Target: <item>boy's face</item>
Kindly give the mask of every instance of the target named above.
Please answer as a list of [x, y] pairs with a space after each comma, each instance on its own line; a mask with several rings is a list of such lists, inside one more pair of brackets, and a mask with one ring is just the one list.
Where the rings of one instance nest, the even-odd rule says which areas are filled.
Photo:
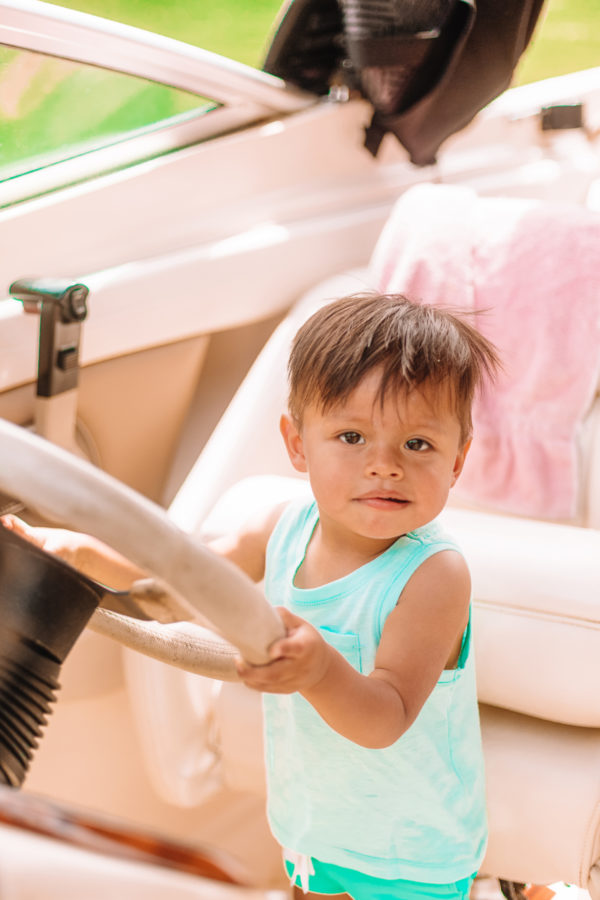
[[324, 412], [315, 404], [306, 408], [301, 426], [297, 426], [289, 416], [282, 417], [281, 430], [293, 465], [299, 471], [308, 472], [313, 492], [320, 511], [322, 531], [379, 553], [400, 536], [432, 521], [445, 506], [449, 491], [461, 472], [468, 448], [461, 440], [461, 425], [453, 408], [449, 391], [427, 384], [409, 393], [387, 393], [382, 407], [377, 396], [380, 380], [379, 369], [367, 374], [345, 401]]

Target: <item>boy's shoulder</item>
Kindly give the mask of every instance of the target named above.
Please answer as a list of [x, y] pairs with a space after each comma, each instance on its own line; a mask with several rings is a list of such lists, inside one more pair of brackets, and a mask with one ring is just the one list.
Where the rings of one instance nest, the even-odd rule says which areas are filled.
[[440, 519], [436, 518], [430, 522], [408, 533], [405, 537], [422, 545], [447, 545], [447, 549], [453, 549], [462, 552], [458, 542]]
[[269, 542], [279, 540], [286, 540], [289, 536], [302, 532], [307, 528], [312, 529], [318, 518], [318, 510], [315, 500], [310, 492], [305, 492], [293, 498], [282, 501], [274, 508], [270, 522], [270, 529], [268, 537]]
[[285, 500], [277, 502], [271, 500], [258, 505], [251, 512], [240, 510], [238, 527], [233, 531], [218, 536], [207, 542], [212, 551], [234, 563], [256, 582], [263, 580], [267, 548], [272, 535], [288, 504]]

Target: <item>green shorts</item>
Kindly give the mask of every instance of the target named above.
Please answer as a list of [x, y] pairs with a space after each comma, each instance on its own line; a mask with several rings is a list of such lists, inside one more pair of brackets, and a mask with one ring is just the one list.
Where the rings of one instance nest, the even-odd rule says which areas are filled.
[[[370, 876], [355, 870], [310, 859], [308, 874], [308, 892], [327, 895], [348, 894], [355, 900], [426, 900], [426, 898], [438, 898], [438, 900], [468, 900], [470, 891], [475, 875], [450, 884], [434, 884], [398, 879], [387, 879]], [[295, 875], [295, 865], [286, 859], [285, 866], [292, 885], [303, 887], [300, 874]]]

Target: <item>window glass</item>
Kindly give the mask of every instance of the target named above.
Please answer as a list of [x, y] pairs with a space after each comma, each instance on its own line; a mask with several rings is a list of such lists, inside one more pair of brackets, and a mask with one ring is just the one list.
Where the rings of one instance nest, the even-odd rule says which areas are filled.
[[160, 125], [175, 118], [205, 113], [216, 106], [206, 99], [136, 77], [62, 59], [0, 45], [0, 180], [35, 170], [51, 163], [72, 158], [94, 149], [114, 143], [131, 134]]

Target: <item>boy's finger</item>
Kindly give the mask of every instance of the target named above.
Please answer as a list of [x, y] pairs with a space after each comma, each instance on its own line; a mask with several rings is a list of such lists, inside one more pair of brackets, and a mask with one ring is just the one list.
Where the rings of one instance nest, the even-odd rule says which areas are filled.
[[279, 639], [269, 646], [268, 651], [268, 656], [271, 661], [277, 660], [285, 655], [285, 651], [282, 645], [285, 641], [285, 637], [284, 639]]
[[263, 664], [257, 665], [249, 662], [240, 655], [234, 657], [234, 662], [237, 673], [240, 677], [245, 679], [262, 677], [260, 673], [272, 667], [273, 663], [280, 659], [282, 655], [280, 653], [271, 660], [273, 661]]
[[299, 626], [303, 624], [305, 620], [297, 616], [285, 607], [275, 607], [284, 625], [288, 630]]
[[12, 514], [7, 514], [1, 517], [0, 520], [5, 527], [22, 537], [36, 544], [37, 542], [32, 533], [30, 528], [23, 520]]
[[289, 633], [284, 637], [278, 640], [272, 645], [269, 648], [270, 665], [279, 659], [288, 658], [296, 658], [302, 651], [303, 647], [303, 643], [299, 638], [299, 634], [297, 630]]

